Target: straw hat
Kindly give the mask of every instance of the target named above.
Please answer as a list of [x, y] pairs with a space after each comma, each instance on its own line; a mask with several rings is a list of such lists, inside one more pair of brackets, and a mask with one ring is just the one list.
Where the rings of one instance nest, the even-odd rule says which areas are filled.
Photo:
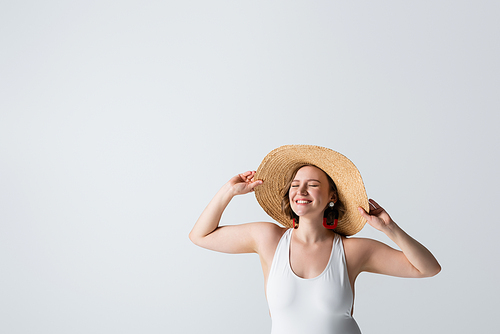
[[256, 172], [255, 179], [259, 179], [264, 181], [262, 185], [255, 188], [255, 194], [258, 202], [267, 214], [286, 227], [292, 228], [292, 220], [281, 211], [281, 191], [286, 184], [289, 172], [304, 164], [310, 164], [318, 167], [330, 176], [337, 186], [338, 197], [345, 207], [345, 212], [339, 218], [338, 225], [335, 231], [340, 234], [347, 235], [353, 235], [362, 229], [366, 221], [360, 214], [357, 208], [361, 207], [369, 211], [368, 199], [360, 173], [352, 162], [342, 154], [324, 147], [308, 145], [285, 145], [271, 151], [263, 160]]

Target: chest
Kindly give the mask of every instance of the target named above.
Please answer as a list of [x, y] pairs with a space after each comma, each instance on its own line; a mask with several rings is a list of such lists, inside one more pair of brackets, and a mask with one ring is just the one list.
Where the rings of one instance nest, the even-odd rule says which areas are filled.
[[313, 245], [306, 245], [299, 242], [295, 242], [292, 240], [290, 244], [289, 257], [290, 265], [293, 272], [299, 277], [307, 279], [313, 278], [321, 275], [327, 266], [330, 260], [332, 249], [332, 240]]
[[306, 314], [317, 316], [321, 319], [327, 319], [333, 315], [351, 315], [353, 296], [346, 272], [345, 262], [343, 260], [341, 245], [339, 240], [335, 240], [316, 247], [309, 247], [291, 242], [288, 238], [278, 248], [269, 277], [267, 288], [267, 298], [274, 321], [280, 315], [280, 310], [285, 314], [295, 314], [302, 317]]

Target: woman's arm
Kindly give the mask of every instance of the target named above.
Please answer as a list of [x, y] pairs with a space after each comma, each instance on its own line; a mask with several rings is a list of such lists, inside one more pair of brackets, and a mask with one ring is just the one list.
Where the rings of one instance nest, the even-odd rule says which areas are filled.
[[377, 241], [366, 239], [357, 239], [363, 244], [365, 261], [362, 261], [361, 271], [366, 271], [395, 276], [404, 277], [428, 277], [433, 276], [440, 272], [441, 268], [434, 256], [421, 244], [404, 232], [391, 218], [385, 210], [373, 200], [370, 200], [370, 212], [368, 213], [360, 207], [359, 210], [361, 214], [371, 226], [383, 232], [400, 247], [401, 251], [396, 250], [384, 244]]
[[257, 245], [255, 236], [263, 233], [262, 229], [275, 229], [277, 225], [268, 223], [254, 223], [230, 226], [224, 226], [220, 227], [219, 223], [223, 212], [231, 200], [234, 196], [248, 193], [253, 191], [256, 186], [262, 184], [262, 180], [253, 180], [255, 173], [253, 170], [237, 175], [229, 180], [217, 193], [202, 213], [193, 228], [189, 235], [190, 240], [197, 245], [201, 247], [217, 251], [229, 253], [246, 253], [257, 252]]

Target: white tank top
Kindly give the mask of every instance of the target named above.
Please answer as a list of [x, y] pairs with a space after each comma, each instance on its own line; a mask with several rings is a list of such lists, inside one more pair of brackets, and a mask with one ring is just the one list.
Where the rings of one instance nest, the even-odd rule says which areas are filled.
[[290, 244], [293, 228], [285, 232], [280, 240], [275, 253], [268, 278], [266, 293], [272, 320], [272, 329], [271, 334], [361, 334], [359, 327], [351, 315], [353, 296], [348, 276], [342, 240], [340, 236], [335, 234], [329, 261], [323, 272], [315, 278], [305, 279], [298, 276], [292, 271], [290, 263]]

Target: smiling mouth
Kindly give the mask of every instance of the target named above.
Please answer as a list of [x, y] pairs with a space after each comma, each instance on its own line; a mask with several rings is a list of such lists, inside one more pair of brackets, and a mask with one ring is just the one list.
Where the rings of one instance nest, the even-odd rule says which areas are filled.
[[296, 204], [308, 204], [312, 202], [313, 201], [302, 200], [298, 200], [297, 199]]

